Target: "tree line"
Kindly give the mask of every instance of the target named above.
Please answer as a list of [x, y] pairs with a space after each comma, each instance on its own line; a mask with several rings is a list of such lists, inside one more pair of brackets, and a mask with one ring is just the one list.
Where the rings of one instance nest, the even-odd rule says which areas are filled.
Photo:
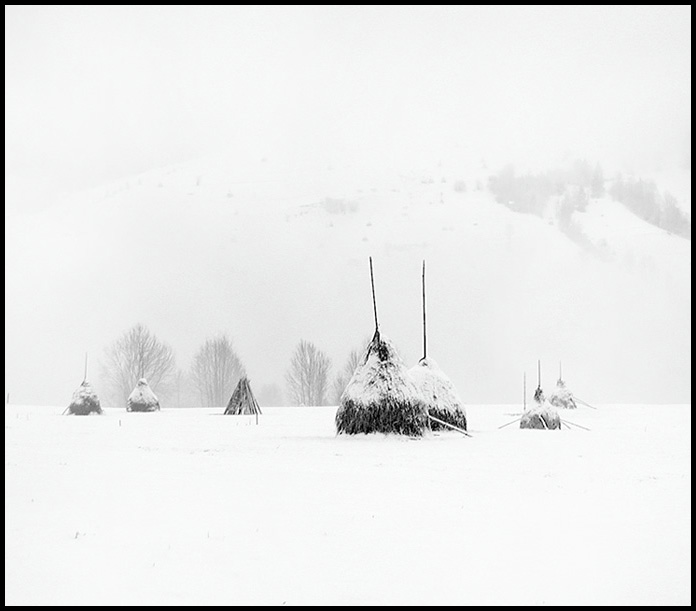
[[[187, 371], [178, 368], [173, 348], [150, 331], [145, 325], [138, 323], [126, 331], [106, 348], [101, 365], [101, 373], [107, 395], [115, 405], [124, 405], [139, 379], [145, 378], [156, 394], [166, 397], [169, 406], [198, 405], [208, 407], [218, 407], [226, 405], [239, 380], [246, 375], [245, 367], [228, 336], [223, 334], [206, 339], [196, 352]], [[331, 378], [331, 359], [312, 342], [302, 339], [296, 344], [285, 375], [286, 397], [288, 403], [297, 406], [311, 406], [337, 404], [358, 363], [361, 353], [357, 348], [350, 352], [344, 365], [335, 376]], [[283, 393], [277, 385], [271, 384], [256, 390], [260, 403], [282, 405]]]

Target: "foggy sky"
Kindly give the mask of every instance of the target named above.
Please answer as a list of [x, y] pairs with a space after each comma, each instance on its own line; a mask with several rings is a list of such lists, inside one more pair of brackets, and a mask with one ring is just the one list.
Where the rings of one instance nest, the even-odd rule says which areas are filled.
[[690, 149], [690, 7], [276, 7], [10, 6], [5, 9], [6, 192], [12, 205], [58, 187], [74, 189], [234, 145], [311, 156], [366, 155], [377, 163], [418, 163], [435, 156], [446, 157], [464, 148], [496, 163], [549, 164], [567, 153], [620, 165], [681, 160]]
[[[648, 170], [691, 162], [691, 7], [510, 7], [291, 7], [5, 6], [5, 157], [6, 233], [35, 222], [46, 232], [60, 230], [60, 214], [35, 216], [56, 206], [62, 195], [178, 162], [231, 152], [237, 157], [291, 159], [295, 165], [354, 162], [374, 173], [416, 169], [463, 159], [482, 159], [492, 171], [511, 161], [519, 168], [549, 168], [578, 157], [601, 162], [607, 170]], [[23, 401], [66, 401], [54, 385], [40, 391], [29, 387], [37, 352], [42, 363], [63, 359], [69, 346], [82, 358], [82, 347], [55, 344], [38, 336], [6, 339], [6, 387], [23, 386]], [[32, 315], [40, 319], [40, 304], [26, 302], [6, 291], [6, 328], [26, 328]], [[137, 320], [142, 305], [124, 300], [117, 307], [123, 316], [109, 330], [108, 341]], [[6, 275], [21, 276], [27, 261], [6, 259]], [[55, 300], [69, 310], [71, 286]], [[8, 382], [8, 356], [22, 354], [10, 368], [14, 381]], [[44, 320], [41, 329], [64, 324], [64, 319]], [[677, 400], [686, 400], [686, 386], [676, 390]], [[163, 337], [177, 349], [179, 337]], [[195, 338], [203, 342], [207, 329]]]

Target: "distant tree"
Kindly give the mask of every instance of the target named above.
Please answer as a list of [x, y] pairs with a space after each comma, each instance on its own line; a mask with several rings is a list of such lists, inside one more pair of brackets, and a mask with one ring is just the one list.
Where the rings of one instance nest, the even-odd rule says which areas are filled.
[[363, 352], [357, 349], [353, 349], [350, 353], [343, 368], [336, 376], [333, 383], [332, 403], [339, 404], [341, 396], [357, 367]]
[[191, 378], [201, 397], [201, 401], [208, 407], [225, 406], [240, 378], [245, 375], [245, 370], [241, 361], [233, 349], [231, 341], [223, 334], [214, 338], [206, 340], [194, 356], [191, 368]]
[[103, 376], [114, 399], [124, 405], [139, 379], [146, 378], [150, 387], [156, 393], [169, 390], [175, 374], [175, 358], [172, 348], [160, 340], [143, 325], [138, 323], [124, 334], [106, 349], [105, 360], [102, 364]]
[[329, 357], [310, 342], [301, 340], [297, 345], [290, 363], [290, 367], [286, 373], [286, 380], [290, 399], [294, 405], [316, 406], [325, 404], [328, 387], [328, 374], [331, 364]]

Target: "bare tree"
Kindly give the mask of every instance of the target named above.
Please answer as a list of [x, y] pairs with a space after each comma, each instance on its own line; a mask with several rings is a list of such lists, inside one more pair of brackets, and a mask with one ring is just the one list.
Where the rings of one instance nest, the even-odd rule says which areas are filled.
[[333, 382], [332, 395], [332, 402], [338, 405], [341, 396], [357, 367], [364, 350], [352, 349], [342, 370], [337, 375]]
[[329, 357], [310, 342], [302, 340], [297, 345], [291, 361], [290, 368], [286, 373], [286, 379], [290, 400], [296, 405], [316, 406], [325, 404], [328, 387], [328, 373], [331, 365]]
[[156, 393], [166, 391], [175, 374], [175, 360], [172, 348], [168, 344], [162, 342], [143, 325], [138, 323], [124, 334], [106, 349], [105, 361], [102, 365], [103, 375], [112, 394], [114, 399], [125, 405], [129, 396], [139, 379], [146, 378], [150, 386]]
[[233, 349], [231, 342], [224, 334], [214, 338], [206, 340], [194, 357], [191, 369], [191, 377], [200, 394], [202, 401], [209, 407], [225, 406], [240, 378], [245, 375], [245, 370], [241, 361]]

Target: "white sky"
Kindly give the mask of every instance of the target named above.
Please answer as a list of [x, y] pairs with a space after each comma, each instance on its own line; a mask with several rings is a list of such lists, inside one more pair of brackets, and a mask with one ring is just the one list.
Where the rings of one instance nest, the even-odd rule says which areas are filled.
[[6, 192], [14, 205], [55, 189], [80, 187], [190, 157], [233, 143], [303, 151], [304, 155], [319, 156], [339, 150], [380, 160], [418, 161], [465, 147], [493, 160], [544, 164], [568, 152], [611, 163], [644, 163], [648, 159], [681, 158], [690, 150], [691, 44], [691, 7], [594, 7], [289, 7], [5, 6], [5, 106]]

